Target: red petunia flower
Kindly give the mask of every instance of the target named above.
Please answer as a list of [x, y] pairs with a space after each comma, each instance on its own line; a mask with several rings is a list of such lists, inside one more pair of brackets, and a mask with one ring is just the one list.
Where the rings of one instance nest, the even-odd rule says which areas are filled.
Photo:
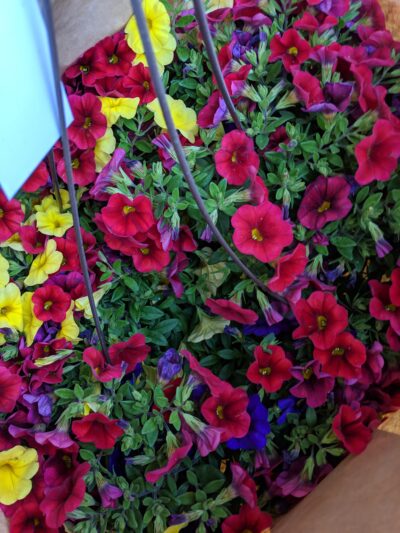
[[24, 218], [24, 214], [21, 208], [20, 202], [16, 199], [8, 200], [0, 188], [0, 243], [5, 241], [15, 233], [18, 232], [20, 225]]
[[221, 442], [225, 442], [231, 438], [239, 438], [245, 436], [249, 430], [251, 418], [247, 412], [248, 397], [245, 391], [239, 388], [234, 388], [225, 382], [213, 395], [205, 400], [201, 407], [201, 412], [206, 421], [213, 426], [222, 429]]
[[308, 59], [312, 49], [309, 43], [301, 37], [299, 33], [294, 29], [289, 29], [281, 36], [277, 34], [271, 40], [270, 46], [271, 52], [269, 60], [271, 63], [281, 59], [285, 69], [289, 72], [295, 67], [297, 67], [303, 63]]
[[340, 176], [328, 177], [319, 176], [318, 178], [308, 185], [305, 192], [299, 207], [297, 215], [302, 225], [309, 229], [317, 230], [320, 229], [329, 222], [342, 219], [352, 210], [352, 203], [348, 197], [350, 193], [350, 187], [345, 178]]
[[127, 75], [122, 80], [123, 87], [129, 90], [129, 97], [131, 98], [140, 97], [139, 105], [143, 105], [152, 102], [156, 97], [156, 95], [153, 86], [149, 69], [141, 63], [132, 67], [131, 67]]
[[179, 226], [179, 234], [177, 239], [172, 241], [171, 251], [179, 252], [192, 252], [196, 250], [198, 246], [189, 227], [185, 225]]
[[[71, 149], [71, 163], [74, 183], [82, 187], [94, 182], [96, 178], [94, 153], [93, 149], [81, 150], [77, 148]], [[67, 182], [67, 178], [64, 159], [62, 156], [62, 150], [55, 150], [55, 158], [57, 166], [57, 173], [66, 184]]]
[[58, 272], [73, 271], [80, 271], [80, 263], [78, 251], [76, 241], [72, 241], [61, 237], [53, 239], [56, 241], [57, 250], [63, 254], [63, 258], [61, 266]]
[[134, 53], [128, 45], [123, 33], [121, 32], [105, 38], [96, 44], [94, 52], [94, 58], [96, 63], [96, 67], [104, 77], [110, 77], [125, 76], [129, 70], [134, 57]]
[[316, 348], [323, 350], [329, 349], [334, 344], [336, 336], [344, 330], [348, 324], [348, 314], [346, 309], [338, 304], [335, 298], [332, 294], [320, 291], [316, 291], [310, 295], [308, 299], [302, 299], [297, 302], [294, 308], [294, 313], [296, 318], [299, 323], [299, 327], [293, 332], [293, 338], [296, 339], [308, 336]]
[[267, 513], [261, 511], [258, 507], [253, 508], [246, 504], [244, 504], [240, 509], [239, 514], [232, 515], [225, 519], [222, 524], [222, 533], [242, 533], [246, 532], [257, 533], [266, 533], [272, 525], [272, 517]]
[[210, 128], [217, 127], [226, 117], [227, 113], [227, 109], [223, 99], [219, 91], [214, 91], [209, 98], [207, 103], [199, 112], [197, 121], [198, 125], [202, 128]]
[[358, 165], [358, 168], [355, 174], [356, 181], [361, 185], [365, 185], [375, 180], [382, 181], [388, 181], [397, 166], [397, 161], [400, 155], [400, 132], [396, 130], [388, 120], [380, 119], [375, 123], [371, 135], [365, 138], [358, 143], [355, 148], [355, 153]]
[[284, 247], [290, 245], [293, 239], [292, 229], [290, 223], [282, 219], [282, 212], [280, 208], [268, 201], [257, 206], [245, 205], [240, 207], [232, 217], [231, 222], [235, 230], [232, 238], [235, 245], [239, 251], [247, 255], [252, 255], [263, 262], [267, 262], [272, 261], [280, 255]]
[[120, 437], [124, 434], [124, 430], [118, 426], [118, 420], [110, 419], [102, 413], [96, 412], [88, 415], [79, 420], [75, 420], [72, 424], [72, 431], [80, 442], [90, 443], [94, 444], [97, 449], [110, 449], [114, 447], [117, 440]]
[[302, 244], [298, 244], [296, 248], [290, 253], [278, 259], [275, 274], [270, 280], [267, 285], [269, 289], [275, 292], [282, 292], [295, 281], [298, 276], [303, 273], [308, 261], [306, 250], [306, 246]]
[[136, 196], [133, 200], [122, 194], [118, 193], [111, 196], [106, 207], [101, 210], [102, 218], [109, 231], [114, 234], [121, 237], [131, 237], [139, 233], [144, 233], [152, 227], [155, 222], [150, 199], [143, 195]]
[[338, 19], [336, 17], [329, 15], [319, 14], [319, 20], [314, 16], [310, 13], [306, 11], [301, 18], [294, 22], [293, 27], [296, 29], [307, 31], [311, 33], [318, 32], [318, 34], [322, 34], [327, 30], [333, 27], [338, 23]]
[[69, 102], [71, 106], [74, 118], [72, 125], [68, 129], [69, 137], [76, 145], [80, 149], [84, 150], [88, 148], [94, 148], [97, 140], [105, 134], [107, 127], [106, 117], [101, 112], [101, 102], [96, 96], [90, 93], [86, 93], [81, 96], [75, 95], [69, 96]]
[[314, 76], [307, 72], [299, 71], [295, 72], [293, 79], [293, 84], [295, 88], [295, 92], [297, 97], [300, 101], [304, 103], [306, 109], [310, 108], [312, 105], [320, 103], [325, 100], [323, 92], [320, 81]]
[[255, 508], [257, 505], [257, 491], [256, 484], [254, 480], [245, 469], [241, 467], [239, 463], [232, 463], [231, 466], [232, 480], [231, 487], [236, 495], [244, 500], [250, 507]]
[[193, 445], [193, 442], [188, 432], [185, 431], [183, 434], [183, 440], [181, 445], [171, 451], [168, 457], [168, 460], [165, 466], [145, 473], [145, 478], [148, 483], [155, 483], [163, 476], [168, 473], [179, 463], [187, 456], [189, 452]]
[[21, 393], [22, 387], [22, 380], [20, 376], [12, 372], [5, 366], [0, 366], [0, 413], [8, 413], [12, 412]]
[[229, 184], [236, 185], [243, 185], [247, 179], [255, 178], [259, 167], [259, 158], [254, 149], [254, 145], [253, 140], [246, 135], [243, 131], [234, 130], [224, 135], [222, 140], [220, 149], [215, 153], [215, 163], [217, 172], [226, 179]]
[[43, 252], [48, 238], [46, 235], [42, 234], [37, 230], [36, 225], [28, 226], [21, 226], [18, 231], [21, 241], [22, 245], [24, 249], [27, 253], [35, 255]]
[[136, 238], [143, 242], [143, 244], [139, 246], [132, 246], [130, 253], [136, 270], [143, 273], [155, 271], [160, 272], [170, 263], [170, 255], [168, 251], [163, 250], [160, 238], [160, 235], [155, 225], [146, 235], [137, 233]]
[[46, 164], [43, 162], [41, 162], [34, 171], [22, 187], [22, 191], [29, 193], [35, 192], [41, 187], [46, 186], [49, 181], [50, 176]]
[[224, 299], [213, 299], [209, 298], [204, 302], [210, 309], [214, 314], [221, 316], [227, 320], [232, 320], [241, 324], [246, 324], [251, 325], [256, 323], [258, 319], [258, 315], [254, 311], [247, 309], [242, 308], [241, 306], [232, 301]]
[[65, 292], [59, 287], [55, 285], [46, 285], [35, 290], [32, 298], [34, 313], [37, 318], [43, 321], [51, 320], [60, 324], [65, 319], [67, 311], [69, 310], [71, 303], [71, 296]]
[[359, 408], [357, 411], [347, 405], [342, 405], [339, 410], [338, 414], [334, 418], [332, 424], [333, 431], [346, 449], [348, 451], [353, 454], [358, 454], [364, 451], [372, 437], [372, 431], [370, 428], [363, 424], [363, 412]]
[[18, 506], [15, 511], [10, 515], [9, 522], [10, 533], [59, 533], [59, 528], [48, 527], [45, 522], [45, 517], [39, 506], [39, 501], [33, 497], [29, 497], [19, 502]]
[[109, 352], [110, 359], [112, 364], [115, 365], [124, 363], [126, 366], [126, 373], [132, 372], [135, 368], [137, 364], [145, 360], [151, 348], [145, 344], [145, 336], [140, 333], [136, 333], [127, 341], [116, 343], [110, 347]]
[[83, 361], [89, 365], [92, 371], [93, 377], [98, 381], [105, 383], [110, 381], [113, 379], [118, 379], [122, 374], [122, 368], [120, 364], [113, 365], [107, 364], [102, 353], [94, 347], [89, 347], [84, 350], [83, 355]]
[[397, 275], [396, 273], [394, 279], [395, 283], [391, 285], [381, 283], [377, 280], [371, 280], [368, 282], [373, 298], [370, 300], [369, 309], [371, 316], [379, 320], [389, 320], [391, 326], [396, 333], [400, 335], [400, 307], [398, 298]]
[[71, 80], [76, 80], [80, 77], [83, 85], [86, 87], [92, 87], [99, 78], [104, 76], [97, 66], [95, 58], [95, 47], [92, 47], [85, 52], [81, 57], [65, 70], [63, 77], [63, 79], [67, 84], [71, 82]]
[[250, 365], [247, 371], [246, 376], [250, 382], [261, 385], [268, 393], [276, 392], [281, 388], [283, 383], [291, 378], [291, 373], [292, 363], [286, 358], [284, 350], [280, 347], [275, 345], [269, 345], [266, 352], [261, 346], [257, 346], [254, 351], [255, 362]]
[[358, 340], [351, 334], [344, 332], [337, 335], [333, 344], [327, 349], [314, 348], [314, 359], [318, 360], [322, 365], [322, 370], [332, 376], [341, 377], [348, 379], [352, 379], [360, 376], [361, 367], [365, 362], [367, 357], [365, 345]]

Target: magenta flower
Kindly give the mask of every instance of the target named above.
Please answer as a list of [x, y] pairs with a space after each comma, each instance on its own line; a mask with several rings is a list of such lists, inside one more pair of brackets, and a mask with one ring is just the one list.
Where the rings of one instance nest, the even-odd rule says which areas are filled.
[[298, 383], [290, 389], [290, 393], [297, 398], [305, 398], [306, 402], [309, 407], [315, 408], [324, 404], [327, 398], [328, 393], [332, 391], [335, 383], [335, 379], [329, 375], [321, 371], [321, 366], [319, 362], [315, 360], [308, 362], [304, 367], [299, 366], [293, 367], [291, 371], [292, 376], [298, 380]]
[[350, 186], [344, 178], [340, 176], [328, 177], [319, 176], [315, 181], [308, 185], [305, 192], [298, 211], [298, 217], [302, 225], [309, 229], [316, 230], [320, 229], [329, 222], [342, 219], [349, 213], [352, 207], [352, 202], [348, 197], [350, 193]]
[[109, 483], [105, 483], [100, 487], [99, 492], [100, 494], [102, 507], [107, 508], [116, 508], [116, 500], [123, 495], [123, 491], [116, 486]]

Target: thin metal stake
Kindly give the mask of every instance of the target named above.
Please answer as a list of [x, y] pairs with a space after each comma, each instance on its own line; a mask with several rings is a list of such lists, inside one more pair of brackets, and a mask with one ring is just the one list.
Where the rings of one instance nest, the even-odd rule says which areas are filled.
[[63, 208], [58, 178], [54, 157], [53, 149], [51, 149], [47, 157], [53, 187], [53, 191], [61, 214], [63, 212]]
[[94, 320], [97, 333], [104, 357], [110, 363], [107, 346], [101, 326], [99, 317], [94, 299], [84, 247], [83, 241], [80, 229], [79, 214], [75, 193], [68, 136], [66, 126], [66, 122], [59, 76], [59, 64], [50, 0], [44, 0], [45, 18], [47, 28], [50, 47], [52, 65], [56, 95], [64, 159], [67, 178], [67, 182], [77, 243], [78, 252], [86, 289], [90, 306]]

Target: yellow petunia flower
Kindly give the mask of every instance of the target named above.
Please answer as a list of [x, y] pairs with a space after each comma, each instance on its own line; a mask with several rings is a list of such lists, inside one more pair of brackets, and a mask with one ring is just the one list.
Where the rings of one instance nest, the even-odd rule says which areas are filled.
[[74, 303], [72, 301], [69, 311], [67, 312], [66, 317], [61, 324], [61, 329], [57, 334], [56, 338], [63, 338], [75, 344], [79, 342], [79, 328], [74, 319], [73, 314]]
[[[195, 111], [187, 107], [182, 100], [175, 100], [167, 94], [167, 101], [176, 129], [180, 131], [180, 133], [192, 143], [195, 141], [195, 136], [198, 131], [197, 119]], [[154, 113], [154, 119], [157, 125], [164, 129], [167, 127], [162, 112], [159, 101], [160, 100], [156, 99], [147, 105], [148, 109]]]
[[32, 448], [28, 448], [17, 445], [10, 449], [0, 452], [0, 503], [4, 505], [11, 505], [18, 501], [23, 499], [31, 492], [32, 486], [32, 479], [39, 470], [38, 454], [36, 450]]
[[9, 282], [10, 277], [8, 272], [9, 264], [7, 260], [0, 254], [0, 288], [5, 287]]
[[0, 289], [0, 328], [5, 328], [16, 329], [22, 332], [23, 326], [23, 320], [21, 296], [19, 287], [13, 283], [9, 283], [8, 285]]
[[[85, 312], [84, 313], [85, 318], [89, 319], [93, 319], [93, 315], [90, 306], [89, 300], [87, 296], [85, 296], [75, 300], [75, 306], [76, 310]], [[100, 302], [101, 298], [105, 295], [110, 288], [111, 284], [109, 283], [103, 285], [97, 290], [93, 294], [94, 299], [96, 306]]]
[[103, 97], [99, 97], [102, 105], [101, 112], [106, 116], [107, 122], [107, 126], [110, 127], [116, 123], [120, 117], [128, 119], [134, 118], [136, 114], [137, 108], [140, 100], [138, 97], [132, 98], [119, 98]]
[[32, 300], [33, 292], [24, 292], [21, 298], [22, 302], [23, 322], [23, 332], [25, 336], [26, 340], [26, 344], [28, 347], [31, 346], [36, 335], [43, 322], [35, 316], [33, 309], [33, 305]]
[[[41, 203], [34, 206], [35, 212], [40, 212], [45, 211], [52, 207], [58, 208], [58, 204], [56, 198], [52, 195], [48, 195], [42, 199]], [[63, 210], [68, 210], [70, 207], [70, 200], [68, 190], [64, 189], [60, 189], [60, 194], [61, 202]]]
[[16, 251], [19, 251], [24, 252], [24, 250], [19, 233], [15, 233], [5, 241], [0, 244], [1, 249], [2, 248], [6, 248], [8, 247]]
[[4, 345], [6, 343], [6, 339], [4, 335], [5, 334], [0, 333], [0, 346]]
[[104, 167], [111, 159], [111, 155], [114, 151], [116, 146], [116, 142], [115, 138], [113, 134], [112, 128], [107, 128], [106, 132], [103, 137], [102, 137], [96, 141], [96, 145], [94, 151], [95, 154], [96, 172], [100, 172]]
[[[144, 0], [142, 4], [149, 31], [152, 44], [158, 65], [161, 73], [163, 72], [164, 66], [170, 64], [173, 60], [176, 41], [171, 32], [170, 18], [163, 3], [158, 0]], [[127, 24], [125, 31], [127, 35], [127, 42], [129, 46], [136, 54], [132, 64], [135, 65], [142, 63], [146, 66], [148, 65], [135, 17], [131, 17]]]
[[62, 263], [63, 257], [62, 253], [56, 250], [56, 240], [50, 239], [47, 243], [45, 250], [36, 256], [31, 265], [29, 274], [25, 280], [25, 285], [28, 286], [37, 285], [41, 284], [48, 279], [49, 275], [58, 271]]
[[188, 522], [183, 522], [183, 523], [171, 526], [170, 526], [163, 532], [166, 533], [178, 533], [190, 523]]
[[66, 232], [69, 229], [73, 226], [72, 214], [68, 212], [60, 213], [57, 207], [51, 207], [44, 211], [38, 212], [36, 216], [37, 228], [42, 234], [54, 236], [58, 237], [62, 237]]
[[206, 13], [209, 13], [219, 9], [232, 8], [234, 3], [233, 0], [209, 0], [206, 5]]

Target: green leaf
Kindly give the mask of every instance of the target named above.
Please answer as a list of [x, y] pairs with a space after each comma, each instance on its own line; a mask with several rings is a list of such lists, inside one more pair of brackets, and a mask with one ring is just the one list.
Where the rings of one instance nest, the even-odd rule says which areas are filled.
[[159, 408], [163, 408], [167, 406], [168, 406], [169, 402], [167, 398], [165, 396], [161, 388], [162, 387], [157, 386], [154, 390], [154, 401]]
[[180, 430], [181, 424], [180, 416], [178, 411], [172, 411], [171, 415], [170, 413], [169, 423], [178, 431]]
[[211, 317], [202, 311], [198, 310], [200, 321], [196, 326], [191, 333], [188, 338], [188, 342], [198, 343], [205, 340], [211, 339], [215, 335], [223, 332], [226, 326], [230, 324], [230, 320], [226, 320], [221, 317]]
[[146, 435], [158, 430], [157, 418], [156, 417], [152, 417], [145, 422], [140, 432], [144, 435]]

